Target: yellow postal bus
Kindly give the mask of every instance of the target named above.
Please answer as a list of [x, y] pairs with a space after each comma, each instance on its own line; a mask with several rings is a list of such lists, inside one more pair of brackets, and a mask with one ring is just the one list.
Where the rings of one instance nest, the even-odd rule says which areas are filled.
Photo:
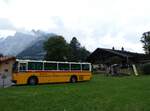
[[16, 60], [16, 62], [13, 67], [13, 71], [12, 80], [15, 84], [19, 85], [23, 84], [27, 84], [34, 85], [42, 83], [51, 83], [66, 82], [70, 82], [74, 83], [80, 81], [85, 81], [90, 80], [92, 75], [91, 72], [91, 64], [89, 63], [68, 62], [64, 62], [48, 61], [27, 60]]

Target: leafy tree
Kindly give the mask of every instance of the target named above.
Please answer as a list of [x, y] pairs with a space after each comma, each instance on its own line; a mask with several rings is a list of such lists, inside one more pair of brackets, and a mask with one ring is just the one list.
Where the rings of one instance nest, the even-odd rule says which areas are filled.
[[86, 50], [86, 48], [85, 47], [81, 47], [81, 46], [77, 39], [75, 38], [77, 37], [73, 37], [71, 41], [70, 40], [70, 44], [67, 43], [65, 39], [61, 36], [52, 36], [54, 37], [50, 37], [44, 44], [44, 49], [46, 52], [45, 58], [46, 60], [55, 61], [72, 61], [79, 62], [83, 61], [82, 62], [86, 60], [87, 56], [89, 56], [90, 52]]
[[85, 47], [81, 47], [80, 43], [79, 42], [76, 37], [73, 37], [71, 41], [70, 41], [71, 55], [71, 59], [70, 57], [71, 61], [79, 61], [77, 62], [81, 61], [85, 61], [87, 57], [88, 55], [89, 57], [90, 52], [86, 50], [86, 48]]
[[78, 56], [80, 61], [85, 62], [87, 58], [90, 54], [90, 53], [85, 47], [81, 47], [78, 52], [79, 52], [79, 56]]
[[145, 51], [146, 54], [150, 54], [150, 32], [146, 32], [144, 33], [143, 34], [143, 35], [141, 39], [142, 44], [143, 42], [143, 47]]
[[54, 37], [50, 37], [44, 44], [44, 48], [46, 52], [45, 58], [46, 60], [57, 61], [68, 61], [69, 57], [70, 50], [69, 46], [66, 41], [62, 36], [52, 36]]
[[76, 37], [75, 38], [74, 36], [70, 42], [70, 47], [74, 49], [75, 50], [79, 49], [81, 46]]
[[71, 55], [71, 59], [70, 57], [71, 61], [80, 61], [77, 59], [79, 59], [78, 55], [78, 51], [80, 48], [80, 44], [77, 39], [76, 37], [73, 37], [71, 41], [70, 41]]

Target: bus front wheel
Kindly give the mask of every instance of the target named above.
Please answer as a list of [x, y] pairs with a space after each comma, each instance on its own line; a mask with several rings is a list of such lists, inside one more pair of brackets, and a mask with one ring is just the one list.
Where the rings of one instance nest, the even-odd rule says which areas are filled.
[[35, 76], [33, 76], [29, 78], [28, 81], [29, 86], [30, 85], [34, 85], [38, 84], [38, 78]]
[[71, 76], [70, 81], [72, 83], [76, 83], [77, 81], [77, 76]]

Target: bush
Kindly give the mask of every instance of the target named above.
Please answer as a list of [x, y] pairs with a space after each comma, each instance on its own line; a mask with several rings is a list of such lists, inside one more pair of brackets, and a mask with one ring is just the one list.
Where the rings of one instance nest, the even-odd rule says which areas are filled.
[[145, 63], [147, 64], [143, 64], [141, 69], [142, 69], [143, 74], [148, 74], [146, 75], [150, 74], [150, 63]]

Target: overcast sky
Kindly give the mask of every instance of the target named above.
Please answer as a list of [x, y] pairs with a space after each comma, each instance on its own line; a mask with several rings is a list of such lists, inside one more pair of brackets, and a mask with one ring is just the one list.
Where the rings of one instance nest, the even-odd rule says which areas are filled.
[[117, 49], [121, 49], [122, 45], [126, 50], [138, 52], [143, 52], [142, 45], [140, 41], [143, 32], [149, 31], [150, 25], [150, 0], [0, 0], [0, 36], [12, 35], [16, 31], [28, 31], [33, 29], [37, 30], [39, 29], [45, 31], [52, 32], [58, 34], [63, 35], [67, 41], [70, 41], [73, 36], [77, 37], [81, 44], [91, 51], [95, 50], [97, 47], [108, 48], [112, 48], [113, 46]]

